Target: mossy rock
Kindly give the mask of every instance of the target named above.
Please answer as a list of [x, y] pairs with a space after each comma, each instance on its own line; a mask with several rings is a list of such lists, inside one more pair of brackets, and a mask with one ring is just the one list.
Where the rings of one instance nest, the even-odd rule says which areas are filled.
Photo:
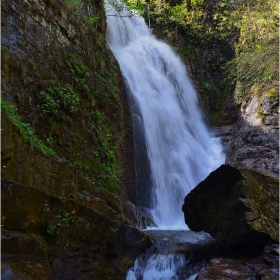
[[[51, 262], [50, 279], [72, 279], [77, 276], [83, 279], [100, 279], [97, 275], [106, 275], [106, 279], [124, 279], [125, 275], [122, 266], [117, 265], [119, 258], [128, 258], [134, 261], [137, 256], [145, 252], [152, 244], [148, 235], [134, 227], [125, 224], [120, 221], [111, 219], [95, 209], [83, 205], [76, 201], [51, 195], [28, 186], [11, 181], [3, 180], [1, 193], [2, 205], [1, 219], [5, 229], [3, 233], [3, 248], [7, 254], [22, 254], [23, 257], [35, 255]], [[14, 243], [10, 249], [8, 245], [14, 235]], [[29, 248], [27, 244], [33, 244], [33, 248]], [[109, 266], [103, 266], [107, 262]], [[42, 277], [36, 279], [46, 279]]]
[[256, 171], [243, 168], [238, 168], [228, 165], [223, 165], [214, 171], [185, 197], [183, 208], [186, 223], [192, 231], [199, 231], [203, 230], [209, 233], [222, 245], [249, 244], [260, 244], [264, 245], [279, 241], [279, 211], [278, 207], [279, 195], [279, 180]]

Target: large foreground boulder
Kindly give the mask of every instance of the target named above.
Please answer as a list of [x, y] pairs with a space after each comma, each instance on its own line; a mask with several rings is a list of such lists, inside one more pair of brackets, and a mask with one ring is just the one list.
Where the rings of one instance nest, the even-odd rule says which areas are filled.
[[249, 244], [267, 244], [275, 242], [279, 242], [279, 211], [278, 207], [279, 197], [279, 181], [273, 178], [253, 170], [249, 170], [241, 168], [236, 168], [229, 165], [223, 165], [214, 171], [203, 181], [185, 197], [184, 204], [182, 208], [185, 217], [185, 221], [189, 228], [194, 231], [203, 231], [207, 232], [216, 239], [218, 243], [222, 245]]

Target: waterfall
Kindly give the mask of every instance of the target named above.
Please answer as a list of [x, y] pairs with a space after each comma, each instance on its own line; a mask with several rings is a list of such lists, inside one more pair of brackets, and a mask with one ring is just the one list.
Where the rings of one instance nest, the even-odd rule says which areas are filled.
[[[140, 16], [134, 16], [130, 17], [127, 11], [116, 11], [111, 4], [105, 0], [107, 20], [107, 41], [110, 48], [119, 63], [121, 70], [131, 94], [141, 113], [149, 158], [152, 172], [154, 196], [152, 216], [158, 227], [186, 227], [181, 207], [185, 196], [212, 171], [224, 163], [224, 157], [219, 139], [211, 135], [203, 121], [202, 115], [198, 106], [198, 101], [196, 93], [187, 75], [185, 67], [179, 58], [167, 44], [156, 39]], [[120, 4], [119, 0], [115, 0], [113, 3]]]
[[156, 279], [168, 280], [172, 278], [181, 267], [186, 263], [184, 254], [170, 255], [166, 255], [156, 254], [158, 255], [153, 255], [147, 259], [145, 265], [139, 265], [139, 259], [136, 260], [133, 268], [129, 270], [126, 279], [129, 280], [145, 279], [149, 280]]

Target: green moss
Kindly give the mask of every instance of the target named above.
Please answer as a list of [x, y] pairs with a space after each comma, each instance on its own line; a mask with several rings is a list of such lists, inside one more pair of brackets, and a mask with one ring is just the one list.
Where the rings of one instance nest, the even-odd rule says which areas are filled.
[[101, 279], [108, 280], [114, 279], [116, 277], [116, 273], [114, 269], [110, 268], [109, 265], [105, 264], [102, 268], [98, 270], [97, 275], [97, 279]]
[[[278, 91], [275, 87], [268, 89], [270, 90], [264, 91], [263, 89], [259, 89], [257, 86], [253, 86], [252, 88], [253, 93], [258, 99], [257, 116], [258, 119], [261, 119], [263, 124], [266, 116], [262, 114], [262, 107], [261, 103], [264, 97], [269, 97], [269, 98], [271, 102], [276, 102], [274, 101], [279, 100]], [[253, 91], [254, 90], [255, 88], [255, 91]]]
[[210, 122], [214, 124], [215, 123], [220, 120], [221, 115], [222, 113], [221, 111], [217, 111], [215, 112], [211, 112], [210, 117]]
[[261, 101], [261, 97], [259, 95], [258, 97], [258, 105], [257, 109], [256, 113], [257, 111], [256, 117], [257, 119], [261, 119], [261, 120], [264, 125], [265, 115], [263, 115], [261, 111], [262, 109]]
[[279, 100], [278, 89], [274, 87], [272, 87], [272, 88], [265, 92], [265, 95], [271, 99], [273, 101], [277, 100], [278, 98]]
[[23, 135], [25, 140], [30, 142], [38, 147], [46, 154], [56, 155], [53, 149], [48, 147], [44, 144], [42, 140], [40, 140], [31, 127], [29, 123], [24, 123], [20, 120], [20, 116], [16, 113], [16, 108], [12, 105], [8, 104], [8, 102], [7, 102], [1, 98], [1, 108], [2, 112], [6, 114], [11, 121], [20, 129], [20, 131]]

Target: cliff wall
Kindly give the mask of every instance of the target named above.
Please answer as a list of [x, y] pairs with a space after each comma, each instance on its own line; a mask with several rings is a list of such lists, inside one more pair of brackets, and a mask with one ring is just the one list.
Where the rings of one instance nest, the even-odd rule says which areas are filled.
[[76, 1], [44, 0], [9, 1], [1, 1], [2, 9], [2, 91], [1, 156], [2, 178], [1, 210], [2, 228], [2, 277], [12, 277], [20, 279], [124, 279], [127, 271], [137, 256], [150, 246], [149, 238], [137, 229], [147, 226], [147, 220], [128, 199], [135, 200], [134, 187], [134, 165], [133, 142], [128, 104], [124, 91], [124, 85], [118, 64], [107, 47], [105, 38], [106, 22], [102, 1]]

